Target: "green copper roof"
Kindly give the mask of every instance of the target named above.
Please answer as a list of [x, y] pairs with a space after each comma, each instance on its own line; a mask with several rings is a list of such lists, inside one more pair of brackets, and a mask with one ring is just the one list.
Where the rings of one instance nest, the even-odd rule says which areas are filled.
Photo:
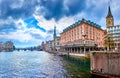
[[56, 26], [54, 26], [54, 37], [56, 37]]
[[[65, 32], [70, 29], [75, 28], [73, 27], [77, 26], [83, 22], [82, 20], [78, 20], [78, 21], [71, 25], [67, 27], [62, 31]], [[101, 26], [89, 20], [85, 20], [87, 24], [92, 25], [90, 26], [94, 26], [101, 29]]]

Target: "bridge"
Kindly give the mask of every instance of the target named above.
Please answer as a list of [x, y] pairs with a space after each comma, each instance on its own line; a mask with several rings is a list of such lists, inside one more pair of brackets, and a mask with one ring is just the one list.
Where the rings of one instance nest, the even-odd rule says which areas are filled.
[[27, 51], [27, 50], [31, 51], [35, 51], [35, 50], [39, 51], [43, 51], [43, 49], [39, 49], [35, 47], [31, 47], [29, 48], [17, 48], [14, 50], [21, 51], [19, 50]]

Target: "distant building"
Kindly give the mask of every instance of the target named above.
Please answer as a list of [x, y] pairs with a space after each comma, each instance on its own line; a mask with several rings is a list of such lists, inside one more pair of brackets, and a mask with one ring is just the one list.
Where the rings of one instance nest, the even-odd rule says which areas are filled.
[[43, 51], [43, 50], [39, 44], [36, 48], [37, 51]]
[[107, 35], [106, 35], [104, 40], [107, 40], [105, 41], [107, 45], [106, 48], [107, 46], [109, 50], [114, 50], [118, 49], [116, 50], [120, 49], [119, 45], [120, 47], [120, 25], [114, 25], [114, 20], [113, 16], [111, 12], [110, 5], [108, 8], [108, 13], [106, 19], [106, 25], [107, 31]]
[[4, 43], [0, 42], [0, 53], [3, 49], [3, 44]]
[[54, 38], [53, 43], [54, 43], [53, 47], [54, 51], [58, 51], [60, 48], [59, 42], [60, 40], [60, 36], [57, 36], [56, 33], [56, 25], [54, 28], [53, 40]]
[[55, 52], [56, 48], [56, 35], [57, 37], [56, 32], [56, 26], [54, 26], [54, 30], [53, 39], [54, 45], [52, 46], [55, 48], [53, 48]]
[[5, 51], [13, 51], [15, 48], [14, 44], [12, 43], [14, 42], [8, 41], [6, 43], [5, 41], [4, 47]]
[[103, 40], [105, 32], [101, 27], [101, 26], [89, 20], [81, 19], [83, 20], [80, 20], [71, 25], [64, 29], [62, 33], [60, 35], [60, 43], [61, 49], [64, 49], [61, 51], [69, 52], [78, 53], [87, 52], [95, 50], [103, 49], [104, 45], [102, 44], [104, 44], [104, 40]]
[[50, 41], [46, 41], [45, 46], [45, 51], [51, 52], [52, 50], [53, 52], [52, 41], [53, 40], [48, 40]]
[[52, 44], [52, 40], [48, 41], [48, 46], [50, 51], [54, 50], [53, 49]]
[[48, 51], [48, 42], [46, 40], [45, 46], [44, 44], [45, 50], [46, 51]]
[[54, 40], [52, 40], [52, 48], [54, 51], [54, 47], [55, 43], [54, 45]]
[[45, 49], [44, 45], [45, 45], [43, 41], [41, 44], [41, 49], [44, 50]]
[[60, 36], [56, 36], [55, 39], [55, 47], [58, 52], [60, 48], [60, 43], [59, 45], [60, 40]]

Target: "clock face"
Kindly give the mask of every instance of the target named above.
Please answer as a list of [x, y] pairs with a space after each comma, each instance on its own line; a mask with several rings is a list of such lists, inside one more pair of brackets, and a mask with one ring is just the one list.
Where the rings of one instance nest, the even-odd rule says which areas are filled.
[[110, 21], [109, 19], [108, 24], [111, 24], [111, 20]]
[[112, 25], [112, 20], [107, 20], [107, 24], [110, 25]]
[[113, 26], [114, 25], [113, 18], [108, 18], [107, 17], [106, 22], [107, 27]]

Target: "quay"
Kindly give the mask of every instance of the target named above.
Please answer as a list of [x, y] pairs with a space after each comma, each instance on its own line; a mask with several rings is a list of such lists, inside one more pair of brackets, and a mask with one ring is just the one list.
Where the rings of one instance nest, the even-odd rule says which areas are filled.
[[82, 54], [84, 53], [74, 53], [62, 52], [58, 52], [59, 55], [65, 55], [77, 57], [85, 57], [90, 58], [90, 53]]

